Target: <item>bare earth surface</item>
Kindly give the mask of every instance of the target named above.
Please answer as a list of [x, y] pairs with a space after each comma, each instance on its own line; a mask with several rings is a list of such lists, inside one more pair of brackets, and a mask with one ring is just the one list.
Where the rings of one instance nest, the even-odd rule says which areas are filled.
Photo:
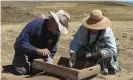
[[61, 35], [61, 39], [59, 42], [58, 51], [56, 55], [57, 56], [65, 56], [69, 57], [69, 52], [68, 54], [69, 47], [69, 43], [70, 41], [69, 36], [72, 36], [81, 24], [82, 18], [83, 18], [89, 14], [91, 10], [96, 9], [101, 9], [104, 13], [104, 15], [108, 16], [112, 21], [113, 26], [112, 27], [113, 30], [119, 47], [120, 52], [119, 53], [119, 61], [121, 69], [121, 70], [122, 71], [115, 75], [102, 75], [100, 74], [94, 78], [90, 79], [93, 80], [133, 80], [133, 13], [133, 4], [115, 2], [83, 2], [79, 3], [75, 2], [71, 3], [70, 2], [66, 3], [67, 2], [60, 3], [55, 2], [51, 3], [45, 2], [2, 2], [1, 12], [2, 18], [1, 17], [2, 22], [1, 29], [1, 33], [2, 39], [1, 44], [2, 50], [1, 48], [2, 63], [1, 63], [4, 69], [1, 76], [2, 80], [51, 80], [65, 80], [62, 77], [54, 75], [47, 73], [42, 74], [31, 77], [29, 75], [19, 76], [14, 75], [11, 66], [12, 61], [14, 54], [14, 50], [13, 45], [15, 41], [16, 38], [27, 23], [29, 21], [33, 19], [41, 17], [41, 13], [44, 13], [46, 16], [48, 11], [56, 11], [60, 9], [64, 9], [69, 12], [71, 16], [70, 29], [69, 28], [70, 34], [68, 35]]

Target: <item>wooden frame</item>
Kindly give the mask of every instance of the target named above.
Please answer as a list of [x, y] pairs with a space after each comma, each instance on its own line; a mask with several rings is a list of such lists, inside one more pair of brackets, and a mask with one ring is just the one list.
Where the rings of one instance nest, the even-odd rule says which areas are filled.
[[[100, 71], [100, 65], [98, 65], [98, 64], [87, 68], [81, 69], [69, 68], [63, 65], [67, 65], [69, 60], [68, 58], [62, 57], [56, 57], [58, 58], [54, 58], [54, 64], [50, 64], [45, 62], [41, 59], [37, 59], [33, 60], [33, 62], [32, 67], [37, 69], [39, 70], [43, 70], [47, 72], [61, 76], [66, 78], [67, 79], [77, 80], [84, 79], [84, 78], [92, 76], [98, 74]], [[84, 65], [84, 63], [80, 61], [76, 62], [81, 64], [79, 65]]]

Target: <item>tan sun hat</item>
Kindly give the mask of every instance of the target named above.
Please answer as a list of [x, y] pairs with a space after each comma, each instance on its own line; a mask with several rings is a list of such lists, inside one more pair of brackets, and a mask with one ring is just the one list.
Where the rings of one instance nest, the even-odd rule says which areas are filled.
[[111, 22], [107, 17], [103, 16], [102, 12], [99, 10], [93, 10], [89, 16], [85, 17], [82, 21], [83, 26], [87, 28], [92, 29], [99, 30], [104, 29], [108, 27], [111, 27]]
[[61, 33], [64, 34], [68, 34], [68, 23], [70, 20], [70, 15], [64, 10], [59, 10], [59, 11], [55, 13], [51, 11], [49, 13], [55, 20]]

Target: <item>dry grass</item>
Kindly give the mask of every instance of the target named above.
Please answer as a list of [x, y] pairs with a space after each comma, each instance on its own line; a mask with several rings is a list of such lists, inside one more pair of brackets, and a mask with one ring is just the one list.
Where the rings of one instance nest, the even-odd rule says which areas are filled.
[[105, 2], [107, 1], [101, 2], [69, 2], [37, 2], [19, 2], [15, 1], [17, 2], [2, 2], [2, 22], [26, 22], [34, 18], [40, 17], [40, 13], [45, 13], [43, 14], [48, 15], [47, 12], [50, 11], [56, 11], [60, 9], [63, 9], [69, 12], [71, 16], [71, 20], [74, 21], [80, 21], [89, 14], [90, 14], [91, 11], [95, 9], [99, 9], [103, 11], [104, 15], [108, 17], [112, 20], [119, 21], [129, 21], [133, 20], [133, 6], [120, 3], [121, 2]]

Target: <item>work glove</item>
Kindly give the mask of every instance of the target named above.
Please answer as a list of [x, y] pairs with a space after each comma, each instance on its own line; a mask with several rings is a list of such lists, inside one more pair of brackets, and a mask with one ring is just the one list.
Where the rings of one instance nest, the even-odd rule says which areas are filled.
[[99, 51], [98, 53], [91, 53], [91, 55], [88, 55], [87, 58], [89, 60], [95, 60], [96, 61], [102, 57], [102, 55]]
[[39, 56], [50, 56], [50, 51], [46, 48], [44, 49], [37, 49], [37, 54], [38, 52]]
[[70, 52], [70, 56], [69, 63], [69, 67], [72, 68], [75, 66], [76, 57], [76, 53], [73, 51], [74, 52]]

